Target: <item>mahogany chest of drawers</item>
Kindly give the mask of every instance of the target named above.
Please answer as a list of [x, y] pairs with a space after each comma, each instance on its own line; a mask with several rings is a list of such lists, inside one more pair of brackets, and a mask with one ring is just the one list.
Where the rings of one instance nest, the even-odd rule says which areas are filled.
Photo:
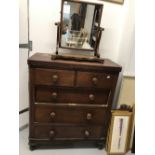
[[119, 73], [121, 71], [121, 67], [115, 63], [107, 59], [104, 60], [104, 63], [95, 63], [83, 62], [60, 60], [51, 60], [51, 54], [46, 54], [37, 53], [28, 59], [29, 71], [29, 100], [30, 104], [29, 123], [29, 141], [30, 149], [33, 149], [37, 146], [48, 146], [48, 145], [56, 147], [75, 146], [89, 146], [102, 147], [105, 143], [108, 126], [110, 117], [110, 113], [115, 90], [116, 85]]

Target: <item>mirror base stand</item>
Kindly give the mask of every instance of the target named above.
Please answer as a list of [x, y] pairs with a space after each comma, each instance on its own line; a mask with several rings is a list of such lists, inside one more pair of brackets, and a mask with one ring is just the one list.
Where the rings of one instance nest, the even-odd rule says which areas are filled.
[[57, 54], [60, 52], [58, 51], [60, 47], [59, 48], [60, 44], [60, 37], [61, 39], [60, 34], [61, 34], [60, 30], [61, 32], [60, 26], [61, 28], [61, 22], [56, 22], [55, 24], [57, 27], [57, 41], [56, 50], [56, 54], [51, 56], [51, 59], [54, 60], [68, 60], [72, 61], [85, 62], [103, 63], [104, 63], [104, 59], [101, 59], [100, 57], [99, 50], [99, 46], [102, 34], [102, 31], [104, 31], [104, 28], [99, 27], [97, 34], [98, 38], [97, 37], [97, 42], [96, 46], [94, 50], [94, 56], [89, 57], [83, 56], [79, 55], [81, 56], [69, 55], [61, 55]]
[[60, 55], [54, 54], [56, 55], [52, 55], [51, 58], [53, 60], [65, 60], [70, 61], [68, 60], [72, 61], [85, 62], [103, 63], [104, 63], [104, 59], [103, 59], [96, 57], [90, 56], [92, 57], [86, 57], [79, 55], [81, 56], [67, 55]]

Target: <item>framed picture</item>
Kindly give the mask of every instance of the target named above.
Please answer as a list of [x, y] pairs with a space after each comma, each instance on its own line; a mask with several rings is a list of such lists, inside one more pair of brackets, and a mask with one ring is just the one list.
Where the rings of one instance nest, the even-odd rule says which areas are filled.
[[104, 1], [116, 3], [121, 4], [125, 3], [124, 2], [124, 0], [101, 0]]
[[106, 145], [106, 149], [109, 155], [112, 154], [117, 154], [122, 155], [126, 153], [129, 149], [130, 138], [131, 126], [130, 128], [132, 112], [119, 110], [114, 110], [113, 112], [112, 110], [112, 115], [110, 127], [108, 133], [108, 135]]

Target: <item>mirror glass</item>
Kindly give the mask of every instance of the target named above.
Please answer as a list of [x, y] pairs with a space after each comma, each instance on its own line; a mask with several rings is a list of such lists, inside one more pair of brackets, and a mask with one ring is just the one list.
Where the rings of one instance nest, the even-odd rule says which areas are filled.
[[100, 25], [101, 16], [102, 12], [102, 5], [98, 5], [85, 3], [76, 2], [64, 1], [62, 8], [61, 21], [61, 47], [78, 49], [89, 50], [93, 50], [95, 49], [96, 41], [96, 36], [98, 28]]

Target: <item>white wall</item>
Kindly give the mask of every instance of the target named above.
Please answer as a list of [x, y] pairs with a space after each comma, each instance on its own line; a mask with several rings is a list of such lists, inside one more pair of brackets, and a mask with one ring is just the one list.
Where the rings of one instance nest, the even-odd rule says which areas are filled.
[[125, 13], [123, 15], [122, 22], [122, 29], [120, 42], [118, 50], [119, 52], [118, 58], [118, 62], [123, 66], [124, 74], [125, 75], [134, 76], [135, 74], [135, 67], [134, 69], [135, 63], [135, 44], [135, 29], [134, 12], [134, 0], [127, 0], [125, 3], [123, 10]]
[[95, 6], [93, 5], [88, 5], [87, 8], [86, 16], [85, 21], [84, 29], [87, 30], [88, 34], [88, 40], [90, 40], [90, 36], [92, 27], [92, 24], [94, 12]]
[[[28, 107], [29, 106], [28, 91], [28, 67], [27, 63], [28, 53], [28, 49], [20, 49], [19, 52], [19, 111], [24, 109]], [[19, 7], [19, 40], [20, 44], [24, 43], [28, 43], [28, 29], [27, 12], [27, 0], [20, 0]], [[21, 127], [27, 124], [28, 122], [28, 112], [25, 113], [20, 115], [19, 118], [19, 127]]]
[[125, 0], [123, 5], [121, 5], [110, 3], [104, 3], [104, 9], [103, 13], [101, 26], [102, 26], [106, 29], [104, 30], [103, 34], [100, 47], [101, 55], [102, 57], [106, 57], [109, 58], [122, 65], [123, 67], [124, 74], [128, 73], [134, 75], [134, 0]]
[[36, 52], [40, 52], [51, 53], [55, 51], [56, 43], [57, 29], [54, 23], [60, 21], [60, 16], [61, 0], [55, 0], [57, 1], [49, 0], [30, 0], [30, 40], [34, 41], [33, 42], [33, 53]]

